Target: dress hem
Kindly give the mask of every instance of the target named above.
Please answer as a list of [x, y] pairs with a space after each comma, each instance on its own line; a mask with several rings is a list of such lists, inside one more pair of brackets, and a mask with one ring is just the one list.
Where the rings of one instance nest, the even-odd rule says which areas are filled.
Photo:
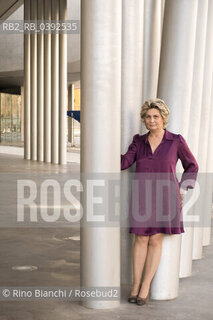
[[159, 231], [148, 234], [146, 233], [142, 233], [131, 231], [128, 232], [130, 233], [140, 235], [149, 236], [161, 233], [164, 234], [172, 235], [175, 234], [181, 234], [185, 232], [185, 230], [180, 230], [180, 232], [171, 232]]

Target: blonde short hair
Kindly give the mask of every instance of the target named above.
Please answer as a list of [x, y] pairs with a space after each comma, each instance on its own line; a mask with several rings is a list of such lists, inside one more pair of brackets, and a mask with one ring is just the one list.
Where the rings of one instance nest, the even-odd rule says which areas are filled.
[[154, 98], [156, 99], [150, 99], [145, 101], [141, 108], [140, 115], [141, 118], [144, 123], [145, 123], [145, 119], [146, 113], [149, 109], [155, 108], [158, 109], [163, 119], [164, 125], [164, 129], [168, 123], [168, 122], [170, 111], [168, 107], [164, 101], [158, 98]]

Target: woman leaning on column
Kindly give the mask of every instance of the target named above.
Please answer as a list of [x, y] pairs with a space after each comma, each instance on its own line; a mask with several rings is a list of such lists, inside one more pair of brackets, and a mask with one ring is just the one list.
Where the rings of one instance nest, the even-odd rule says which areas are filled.
[[[142, 306], [148, 302], [150, 285], [160, 261], [162, 249], [162, 241], [165, 234], [179, 234], [184, 232], [184, 228], [182, 218], [182, 206], [183, 194], [190, 188], [194, 188], [196, 178], [198, 170], [198, 165], [185, 140], [182, 135], [173, 133], [166, 129], [170, 112], [169, 109], [163, 100], [157, 98], [145, 101], [141, 109], [140, 116], [148, 131], [145, 135], [135, 134], [127, 152], [121, 156], [121, 170], [129, 168], [136, 160], [136, 167], [134, 179], [137, 183], [132, 188], [132, 193], [130, 207], [130, 227], [129, 232], [135, 235], [133, 250], [133, 284], [128, 301]], [[179, 158], [181, 160], [184, 170], [179, 183], [176, 176], [176, 165]], [[143, 280], [141, 281], [143, 270], [144, 272]]]

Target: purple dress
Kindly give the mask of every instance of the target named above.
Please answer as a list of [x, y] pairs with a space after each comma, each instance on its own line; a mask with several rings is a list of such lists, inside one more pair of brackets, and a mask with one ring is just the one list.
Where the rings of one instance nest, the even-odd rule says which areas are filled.
[[[143, 135], [135, 134], [126, 154], [121, 155], [121, 170], [128, 169], [136, 160], [136, 168], [134, 176], [132, 180], [132, 191], [130, 205], [130, 226], [129, 233], [133, 233], [143, 235], [152, 235], [157, 233], [172, 234], [179, 234], [184, 232], [182, 217], [182, 204], [179, 190], [180, 186], [184, 189], [194, 188], [198, 170], [198, 165], [185, 140], [181, 135], [172, 133], [165, 129], [165, 132], [162, 141], [153, 153], [152, 152], [148, 139], [149, 132]], [[179, 183], [176, 174], [176, 164], [179, 158], [181, 160], [184, 170]]]

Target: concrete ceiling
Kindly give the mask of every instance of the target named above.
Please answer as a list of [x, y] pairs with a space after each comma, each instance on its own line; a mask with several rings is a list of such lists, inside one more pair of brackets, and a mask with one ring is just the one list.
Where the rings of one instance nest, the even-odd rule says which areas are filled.
[[[0, 90], [3, 89], [7, 88], [20, 87], [24, 85], [24, 71], [22, 70], [16, 70], [18, 71], [14, 71], [0, 72]], [[74, 61], [76, 62], [68, 63], [68, 71], [67, 78], [68, 84], [75, 83], [76, 87], [77, 88], [80, 84], [79, 79], [80, 81], [80, 71], [79, 73], [80, 65], [80, 61]]]
[[1, 23], [5, 20], [14, 12], [22, 5], [24, 1], [22, 0], [10, 0], [4, 1], [6, 0], [0, 0], [0, 23]]
[[23, 86], [24, 76], [24, 75], [23, 71], [13, 71], [9, 72], [4, 72], [0, 73], [0, 89], [8, 88], [12, 87]]

